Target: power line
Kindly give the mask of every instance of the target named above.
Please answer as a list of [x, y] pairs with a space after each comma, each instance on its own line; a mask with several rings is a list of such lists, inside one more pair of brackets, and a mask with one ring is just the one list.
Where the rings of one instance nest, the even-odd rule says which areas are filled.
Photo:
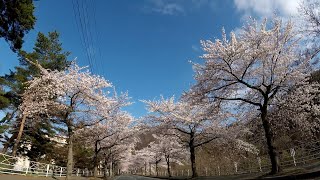
[[85, 52], [85, 54], [89, 64], [89, 68], [92, 73], [93, 71], [92, 63], [90, 55], [88, 51], [88, 43], [87, 38], [85, 34], [84, 24], [81, 12], [80, 11], [80, 6], [78, 1], [76, 0], [72, 0], [72, 2], [74, 13], [75, 21], [77, 26], [78, 34], [79, 32], [81, 42]]
[[84, 17], [84, 29], [87, 40], [87, 48], [90, 58], [92, 69], [94, 70], [96, 66], [93, 65], [96, 65], [95, 60], [93, 49], [94, 47], [92, 41], [92, 36], [90, 23], [88, 19], [89, 18], [90, 18], [88, 13], [87, 10], [89, 7], [87, 3], [87, 1], [80, 1], [82, 4], [82, 13]]
[[103, 68], [102, 63], [103, 57], [102, 58], [101, 47], [100, 49], [101, 45], [101, 39], [100, 32], [97, 27], [96, 11], [96, 7], [94, 1], [95, 0], [91, 0], [91, 4], [93, 5], [93, 16], [95, 31], [94, 30], [95, 34], [95, 38], [97, 43], [97, 47], [100, 59], [98, 62], [98, 67], [99, 67], [102, 74], [103, 69], [101, 71], [102, 66]]
[[102, 63], [103, 55], [100, 48], [101, 44], [101, 35], [98, 29], [96, 17], [96, 9], [95, 4], [93, 0], [80, 0], [80, 4], [78, 0], [72, 0], [72, 4], [74, 13], [74, 17], [76, 22], [77, 29], [80, 36], [81, 43], [85, 53], [88, 63], [89, 63], [90, 71], [95, 73], [102, 74], [103, 70], [102, 69]]
[[[81, 32], [82, 21], [78, 20], [78, 17], [80, 17], [79, 9], [78, 5], [79, 6], [77, 1], [72, 0], [72, 3], [74, 12], [74, 16], [77, 27], [78, 32], [80, 36], [80, 40], [82, 44], [82, 46], [84, 49], [85, 52], [86, 50], [86, 46], [84, 36], [82, 30]], [[89, 57], [87, 53], [84, 54], [86, 55], [88, 60], [89, 60]], [[74, 3], [77, 2], [77, 4]], [[90, 62], [89, 63], [90, 65]]]

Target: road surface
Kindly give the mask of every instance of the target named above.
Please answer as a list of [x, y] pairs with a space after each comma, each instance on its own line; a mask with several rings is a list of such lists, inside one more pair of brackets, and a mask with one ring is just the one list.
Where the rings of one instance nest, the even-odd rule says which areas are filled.
[[124, 176], [119, 176], [113, 179], [116, 180], [161, 180], [157, 178], [153, 178], [138, 176], [129, 175], [131, 176], [122, 175]]

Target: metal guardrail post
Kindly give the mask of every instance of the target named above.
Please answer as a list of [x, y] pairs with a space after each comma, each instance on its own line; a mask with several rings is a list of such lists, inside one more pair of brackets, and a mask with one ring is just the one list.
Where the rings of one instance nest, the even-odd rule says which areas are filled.
[[24, 174], [28, 174], [29, 167], [26, 168], [26, 173]]
[[295, 152], [294, 148], [291, 148], [290, 151], [290, 153], [293, 159], [294, 165], [295, 166], [296, 166], [295, 153]]
[[48, 177], [49, 169], [50, 165], [48, 164], [47, 163], [46, 173], [46, 177]]
[[261, 159], [259, 156], [258, 158], [257, 158], [260, 172], [262, 172]]

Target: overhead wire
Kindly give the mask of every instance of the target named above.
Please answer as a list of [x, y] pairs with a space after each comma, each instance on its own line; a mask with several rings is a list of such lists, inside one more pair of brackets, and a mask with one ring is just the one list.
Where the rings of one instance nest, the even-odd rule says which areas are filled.
[[75, 22], [78, 32], [80, 36], [80, 40], [88, 63], [90, 71], [98, 74], [103, 75], [103, 64], [102, 62], [103, 58], [103, 54], [101, 50], [101, 35], [98, 26], [96, 12], [96, 4], [94, 0], [83, 0], [79, 1], [75, 0], [72, 0], [73, 11], [74, 15]]
[[80, 40], [84, 50], [85, 55], [89, 64], [89, 69], [92, 73], [93, 71], [93, 66], [90, 54], [88, 50], [88, 39], [85, 33], [84, 22], [82, 15], [82, 12], [80, 8], [79, 1], [75, 0], [72, 0], [72, 3], [74, 12], [74, 16], [77, 27], [78, 32], [80, 36]]
[[84, 22], [84, 27], [85, 35], [87, 39], [87, 46], [90, 59], [92, 67], [93, 70], [97, 70], [94, 68], [97, 67], [95, 61], [95, 57], [94, 46], [92, 38], [91, 26], [90, 21], [89, 22], [90, 17], [88, 13], [87, 9], [91, 8], [90, 7], [87, 2], [89, 1], [85, 0], [84, 1], [80, 1], [82, 5], [82, 11]]
[[[80, 36], [80, 40], [83, 48], [84, 49], [87, 60], [89, 61], [89, 58], [86, 47], [86, 42], [85, 38], [83, 34], [82, 28], [83, 24], [82, 26], [82, 21], [80, 20], [80, 16], [79, 5], [77, 1], [78, 0], [72, 0], [72, 3], [74, 12], [74, 16], [77, 27], [78, 32]], [[90, 65], [90, 61], [89, 64], [89, 69], [91, 68]]]
[[101, 51], [101, 35], [99, 29], [97, 25], [96, 12], [96, 3], [94, 3], [94, 0], [91, 0], [91, 4], [93, 5], [92, 11], [93, 9], [93, 19], [94, 25], [94, 29], [93, 33], [94, 31], [96, 41], [95, 41], [97, 44], [97, 48], [99, 57], [98, 64], [99, 72], [102, 73], [103, 73], [103, 69], [101, 69], [103, 64], [102, 65], [103, 57]]

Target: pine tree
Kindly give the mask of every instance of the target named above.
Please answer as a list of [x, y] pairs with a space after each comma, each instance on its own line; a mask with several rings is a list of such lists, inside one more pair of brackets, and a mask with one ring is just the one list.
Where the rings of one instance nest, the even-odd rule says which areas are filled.
[[[21, 102], [21, 94], [23, 94], [26, 85], [25, 81], [26, 82], [32, 78], [40, 75], [39, 70], [33, 65], [29, 63], [26, 59], [27, 58], [31, 61], [35, 62], [36, 61], [43, 66], [48, 69], [53, 70], [63, 70], [71, 64], [67, 59], [70, 53], [63, 50], [62, 45], [59, 40], [59, 34], [57, 31], [49, 32], [47, 36], [40, 32], [38, 34], [36, 42], [32, 52], [28, 52], [21, 50], [18, 52], [20, 64], [19, 66], [15, 67], [15, 70], [1, 78], [5, 81], [3, 83], [8, 91], [3, 93], [11, 100], [7, 103], [6, 107], [10, 106], [9, 111], [3, 121], [3, 124], [10, 125], [8, 132], [13, 135], [10, 137], [6, 137], [2, 140], [4, 145], [3, 152], [7, 152], [8, 148], [13, 146], [15, 140], [19, 131], [21, 120], [18, 108]], [[47, 142], [48, 136], [52, 135], [52, 130], [53, 126], [49, 124], [56, 121], [53, 119], [47, 119], [45, 122], [36, 126], [31, 129], [28, 127], [25, 128], [25, 132], [29, 132], [22, 139], [24, 141], [28, 140], [34, 143], [37, 141]], [[39, 143], [38, 152], [42, 152], [41, 148], [44, 148], [49, 144], [45, 143]], [[30, 157], [35, 158], [34, 156], [29, 153]], [[39, 132], [42, 136], [37, 136]], [[37, 157], [42, 155], [44, 155], [40, 153]]]
[[11, 49], [16, 52], [17, 50], [21, 49], [23, 42], [23, 37], [29, 30], [33, 29], [36, 19], [34, 15], [33, 16], [34, 10], [33, 0], [0, 0], [0, 38], [4, 38], [10, 45]]

